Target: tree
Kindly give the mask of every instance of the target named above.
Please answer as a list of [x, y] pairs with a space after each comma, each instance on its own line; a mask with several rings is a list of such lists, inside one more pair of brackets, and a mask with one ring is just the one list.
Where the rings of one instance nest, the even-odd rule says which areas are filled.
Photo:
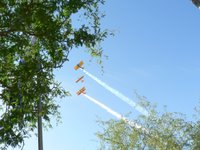
[[192, 148], [191, 149], [195, 150], [200, 148], [200, 121], [197, 121], [194, 126], [193, 128], [192, 139], [193, 143], [192, 144]]
[[195, 108], [195, 109], [197, 113], [195, 119], [196, 117], [196, 120], [193, 127], [192, 138], [193, 143], [192, 144], [192, 149], [194, 149], [195, 150], [200, 148], [200, 105]]
[[[51, 116], [55, 116], [60, 117], [58, 109], [59, 105], [55, 102], [55, 97], [61, 97], [68, 96], [70, 93], [63, 89], [57, 81], [56, 81], [53, 73], [54, 69], [59, 68], [67, 61], [70, 50], [82, 46], [88, 49], [89, 54], [95, 57], [101, 57], [102, 53], [102, 50], [99, 44], [107, 35], [107, 31], [102, 31], [100, 27], [100, 20], [103, 16], [99, 10], [99, 5], [104, 4], [104, 0], [55, 0], [50, 1], [30, 0], [1, 0], [0, 5], [0, 84], [2, 91], [0, 95], [0, 99], [2, 102], [2, 115], [0, 119], [0, 144], [1, 148], [6, 148], [10, 146], [14, 147], [23, 145], [24, 138], [29, 137], [29, 131], [33, 131], [36, 127], [37, 119], [38, 116], [42, 116], [47, 123], [50, 123]], [[40, 99], [42, 99], [42, 112], [38, 113], [37, 108]], [[84, 24], [75, 20], [76, 16], [80, 16], [80, 18], [84, 20]]]
[[137, 128], [128, 124], [124, 120], [118, 121], [111, 120], [107, 121], [98, 121], [103, 130], [96, 133], [97, 137], [100, 139], [101, 147], [100, 149], [121, 150], [134, 150], [132, 149], [145, 150], [147, 149], [152, 150], [158, 150], [162, 149], [163, 150], [167, 149], [174, 150], [191, 149], [196, 150], [200, 148], [200, 127], [199, 121], [195, 122], [190, 122], [186, 121], [185, 115], [178, 113], [171, 113], [166, 111], [162, 114], [156, 111], [156, 106], [153, 106], [142, 97], [138, 97], [142, 100], [142, 104], [148, 111], [150, 116], [140, 116], [132, 121], [142, 126], [142, 128]]

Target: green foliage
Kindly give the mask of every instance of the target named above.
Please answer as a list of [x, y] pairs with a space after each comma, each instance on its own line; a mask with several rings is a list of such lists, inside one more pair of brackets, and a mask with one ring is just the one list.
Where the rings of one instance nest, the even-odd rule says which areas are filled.
[[194, 126], [193, 128], [192, 137], [192, 148], [190, 149], [195, 150], [196, 150], [200, 148], [200, 121], [197, 121]]
[[[35, 131], [38, 115], [41, 115], [46, 122], [50, 123], [52, 115], [60, 118], [58, 109], [59, 105], [55, 102], [55, 97], [62, 97], [71, 95], [59, 85], [60, 84], [55, 81], [53, 72], [55, 68], [61, 68], [64, 62], [68, 61], [68, 56], [71, 49], [75, 47], [83, 46], [89, 49], [89, 53], [93, 56], [101, 57], [102, 52], [102, 48], [96, 49], [99, 47], [99, 43], [107, 36], [107, 32], [100, 29], [100, 19], [103, 17], [99, 11], [99, 5], [105, 2], [102, 0], [54, 0], [50, 1], [32, 0], [1, 0], [0, 5], [0, 85], [3, 89], [0, 95], [0, 99], [2, 102], [2, 115], [0, 119], [0, 146], [6, 148], [10, 146], [14, 147], [23, 145], [24, 138], [29, 137], [29, 131]], [[72, 23], [75, 14], [79, 14], [85, 20], [83, 24], [79, 26]], [[38, 103], [41, 98], [42, 100], [42, 112], [38, 113], [37, 109]]]
[[195, 150], [200, 148], [200, 102], [199, 105], [195, 108], [196, 112], [197, 113], [195, 119], [196, 117], [196, 122], [194, 124], [193, 129], [192, 132], [193, 130], [192, 135], [192, 139], [193, 143], [192, 144], [192, 148], [190, 149]]
[[185, 116], [179, 113], [171, 113], [166, 111], [162, 114], [156, 111], [156, 106], [151, 106], [149, 102], [146, 101], [144, 97], [137, 97], [142, 99], [141, 104], [150, 112], [148, 117], [144, 116], [140, 116], [136, 119], [132, 121], [142, 126], [146, 130], [138, 129], [130, 125], [123, 121], [116, 121], [112, 120], [106, 121], [99, 121], [99, 125], [102, 127], [102, 131], [96, 133], [97, 137], [100, 139], [101, 147], [100, 149], [121, 150], [130, 150], [134, 149], [141, 150], [147, 149], [152, 150], [176, 150], [191, 149], [195, 150], [200, 149], [200, 125], [199, 121], [195, 122], [187, 122]]

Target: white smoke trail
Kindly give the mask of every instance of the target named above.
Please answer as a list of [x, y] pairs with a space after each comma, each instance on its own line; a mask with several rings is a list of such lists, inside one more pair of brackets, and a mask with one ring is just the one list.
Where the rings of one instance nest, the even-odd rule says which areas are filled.
[[92, 102], [96, 104], [111, 114], [117, 118], [120, 119], [124, 120], [126, 123], [133, 127], [138, 128], [136, 129], [141, 129], [146, 131], [146, 129], [142, 128], [143, 127], [139, 125], [132, 121], [131, 121], [124, 117], [120, 114], [116, 112], [102, 103], [95, 99], [85, 94], [82, 94], [82, 95]]
[[145, 109], [138, 105], [129, 98], [124, 95], [115, 89], [111, 87], [104, 82], [99, 79], [88, 72], [84, 69], [80, 69], [84, 71], [83, 72], [94, 80], [106, 89], [122, 100], [128, 104], [132, 107], [134, 108], [141, 113], [146, 116], [148, 116], [149, 115], [147, 111]]

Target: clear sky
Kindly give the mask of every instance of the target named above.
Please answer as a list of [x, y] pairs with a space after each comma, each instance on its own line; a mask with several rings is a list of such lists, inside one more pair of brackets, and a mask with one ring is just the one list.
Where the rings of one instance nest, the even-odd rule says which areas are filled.
[[[87, 88], [87, 94], [97, 99], [119, 113], [124, 115], [132, 111], [133, 115], [129, 117], [137, 116], [139, 113], [106, 90], [91, 79], [85, 75], [85, 82], [76, 84], [74, 81], [84, 73], [80, 70], [76, 71], [72, 67], [82, 59], [85, 63], [85, 68], [92, 74], [96, 76], [128, 97], [136, 101], [134, 93], [135, 89], [141, 95], [145, 96], [150, 102], [158, 104], [161, 111], [162, 105], [167, 105], [168, 110], [173, 112], [175, 111], [185, 113], [190, 119], [194, 111], [194, 107], [198, 104], [200, 96], [199, 90], [200, 88], [200, 58], [199, 42], [200, 36], [200, 11], [192, 4], [190, 0], [166, 0], [168, 1], [154, 0], [149, 1], [141, 0], [108, 0], [101, 9], [107, 14], [102, 23], [103, 28], [107, 28], [115, 32], [115, 36], [107, 38], [102, 44], [105, 54], [109, 56], [109, 60], [104, 60], [104, 71], [103, 76], [100, 68], [93, 59], [89, 63], [90, 58], [84, 48], [74, 49], [69, 56], [70, 61], [66, 63], [62, 69], [55, 71], [57, 80], [61, 82], [64, 87], [71, 92], [72, 96], [58, 101], [61, 106], [62, 123], [47, 131], [44, 131], [44, 150], [96, 150], [99, 146], [98, 140], [95, 136], [95, 132], [102, 130], [95, 122], [100, 118], [105, 121], [114, 117], [96, 105], [90, 102], [83, 96], [76, 96], [75, 92], [83, 86]], [[37, 138], [34, 136], [26, 141], [25, 150], [37, 150]]]

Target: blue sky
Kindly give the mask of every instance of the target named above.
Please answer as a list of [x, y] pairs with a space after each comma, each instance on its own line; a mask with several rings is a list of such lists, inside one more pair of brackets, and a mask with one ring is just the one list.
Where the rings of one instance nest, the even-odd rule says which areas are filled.
[[[96, 64], [94, 58], [90, 63], [91, 57], [86, 53], [84, 48], [74, 49], [69, 56], [70, 61], [66, 63], [62, 69], [55, 71], [57, 80], [62, 82], [63, 87], [70, 91], [73, 96], [58, 101], [61, 106], [62, 123], [47, 131], [44, 130], [44, 149], [49, 150], [53, 150], [57, 149], [62, 150], [93, 150], [98, 148], [99, 144], [94, 134], [102, 129], [95, 122], [100, 118], [105, 121], [114, 117], [105, 111], [81, 96], [76, 96], [75, 92], [84, 85], [87, 89], [87, 94], [97, 99], [114, 110], [124, 115], [130, 112], [134, 113], [131, 117], [136, 117], [139, 113], [126, 104], [96, 83], [87, 76], [84, 83], [75, 84], [74, 81], [84, 73], [80, 70], [76, 71], [72, 67], [82, 59], [85, 63], [85, 67], [88, 71], [133, 100], [136, 101], [134, 92], [135, 90], [141, 95], [145, 96], [150, 102], [158, 104], [161, 112], [163, 105], [167, 105], [168, 110], [173, 112], [175, 111], [187, 114], [190, 120], [194, 111], [194, 107], [198, 104], [200, 96], [199, 90], [200, 88], [200, 58], [199, 43], [200, 29], [200, 11], [192, 4], [190, 0], [170, 0], [166, 1], [154, 0], [149, 1], [139, 0], [119, 0], [115, 1], [107, 1], [101, 10], [106, 12], [106, 16], [102, 23], [102, 27], [115, 31], [115, 36], [107, 38], [102, 44], [105, 54], [109, 56], [109, 60], [104, 60], [104, 71], [103, 76], [99, 65]], [[37, 149], [37, 138], [34, 136], [26, 141], [25, 150], [33, 150]]]

